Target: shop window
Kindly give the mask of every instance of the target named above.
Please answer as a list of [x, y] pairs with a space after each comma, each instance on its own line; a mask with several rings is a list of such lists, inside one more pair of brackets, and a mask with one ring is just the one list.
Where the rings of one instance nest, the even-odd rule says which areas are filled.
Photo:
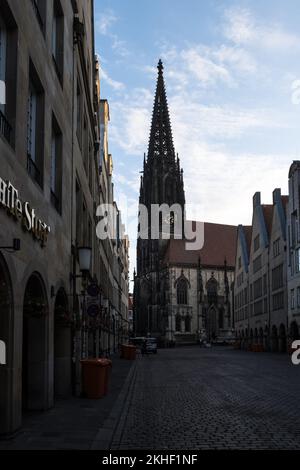
[[54, 115], [52, 117], [52, 128], [51, 151], [51, 176], [50, 180], [51, 198], [51, 202], [57, 211], [57, 212], [61, 213], [62, 207], [61, 198], [62, 200], [62, 134], [56, 119]]
[[29, 84], [27, 110], [27, 170], [31, 177], [42, 187], [43, 185], [43, 174], [44, 152], [44, 91], [32, 62], [30, 62], [29, 73]]
[[52, 37], [52, 53], [53, 61], [55, 66], [56, 72], [62, 85], [63, 83], [63, 79], [64, 57], [64, 17], [62, 8], [59, 0], [54, 0], [53, 7]]

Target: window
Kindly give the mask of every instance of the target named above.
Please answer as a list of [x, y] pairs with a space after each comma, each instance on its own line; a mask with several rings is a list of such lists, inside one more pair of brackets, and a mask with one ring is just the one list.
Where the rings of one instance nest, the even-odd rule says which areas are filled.
[[86, 113], [84, 111], [83, 131], [83, 144], [82, 153], [84, 166], [86, 174], [87, 176], [88, 174], [89, 146], [89, 139], [88, 126]]
[[44, 35], [45, 33], [45, 24], [46, 8], [46, 4], [45, 0], [31, 0], [32, 5], [34, 9], [39, 25], [43, 33]]
[[176, 332], [180, 332], [181, 330], [181, 317], [177, 315], [176, 318], [176, 322], [175, 329], [176, 327]]
[[263, 301], [261, 300], [254, 303], [254, 315], [258, 315], [263, 313]]
[[237, 286], [240, 287], [243, 282], [243, 272], [241, 272], [237, 277]]
[[262, 296], [262, 278], [258, 278], [254, 283], [254, 300]]
[[6, 0], [1, 0], [0, 5], [0, 68], [1, 94], [2, 94], [0, 102], [0, 135], [12, 146], [14, 146], [14, 134], [16, 110], [16, 88], [18, 41], [18, 33], [17, 26]]
[[81, 149], [82, 141], [82, 93], [80, 84], [78, 78], [77, 85], [77, 134], [78, 142]]
[[44, 91], [32, 63], [30, 61], [29, 84], [27, 110], [27, 169], [32, 178], [42, 187], [43, 183], [43, 173], [44, 151]]
[[278, 239], [273, 242], [273, 257], [277, 257], [280, 253], [280, 239]]
[[273, 310], [278, 310], [283, 308], [284, 306], [284, 294], [282, 291], [273, 295]]
[[51, 172], [50, 181], [51, 197], [51, 201], [53, 205], [60, 214], [62, 206], [61, 204], [62, 182], [62, 134], [59, 127], [54, 115], [52, 117], [52, 129], [51, 152]]
[[262, 266], [261, 255], [257, 256], [253, 261], [253, 273], [255, 273], [260, 270]]
[[295, 293], [294, 289], [291, 289], [291, 309], [294, 309], [295, 307]]
[[272, 289], [273, 291], [283, 287], [283, 263], [272, 270]]
[[263, 292], [265, 296], [267, 293], [267, 274], [264, 274], [263, 277]]
[[260, 236], [259, 234], [255, 237], [254, 242], [254, 252], [255, 252], [259, 249], [260, 245]]
[[52, 51], [53, 61], [55, 66], [56, 72], [62, 85], [63, 81], [64, 43], [64, 20], [63, 11], [59, 0], [54, 0], [53, 7], [53, 12], [52, 35]]
[[299, 248], [295, 250], [295, 272], [298, 273], [300, 272], [300, 250]]
[[299, 309], [300, 305], [300, 288], [298, 285], [297, 290], [297, 306]]
[[94, 161], [93, 148], [92, 141], [93, 140], [89, 139], [89, 184], [90, 190], [93, 196], [93, 177]]
[[[6, 80], [6, 60], [7, 40], [7, 33], [6, 26], [2, 18], [0, 16], [0, 80], [4, 82], [5, 84]], [[0, 109], [3, 114], [5, 113], [5, 104], [3, 100], [3, 104], [1, 101], [0, 104]]]
[[82, 194], [80, 185], [78, 180], [76, 180], [76, 244], [79, 245], [82, 243], [82, 234], [81, 215], [81, 206]]
[[185, 305], [188, 303], [187, 300], [187, 284], [186, 280], [182, 279], [178, 281], [177, 286], [177, 304], [181, 305]]

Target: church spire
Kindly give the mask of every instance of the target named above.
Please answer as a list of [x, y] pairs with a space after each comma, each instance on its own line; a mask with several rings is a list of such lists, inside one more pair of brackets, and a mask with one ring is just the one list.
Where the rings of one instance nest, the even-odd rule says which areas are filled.
[[161, 59], [160, 59], [157, 66], [158, 74], [155, 98], [154, 103], [151, 128], [148, 151], [148, 159], [154, 158], [167, 159], [171, 160], [175, 158], [175, 153], [174, 149], [172, 133], [165, 87], [163, 73], [163, 65]]

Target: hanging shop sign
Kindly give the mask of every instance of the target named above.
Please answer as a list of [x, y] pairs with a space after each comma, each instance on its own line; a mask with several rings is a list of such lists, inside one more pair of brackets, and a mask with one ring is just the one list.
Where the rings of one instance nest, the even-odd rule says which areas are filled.
[[30, 206], [29, 202], [22, 202], [19, 197], [19, 191], [14, 187], [10, 181], [4, 181], [0, 176], [0, 205], [5, 209], [18, 221], [20, 221], [24, 230], [30, 232], [37, 241], [39, 241], [42, 247], [46, 246], [48, 235], [50, 232], [50, 226], [41, 220], [36, 214], [35, 209]]

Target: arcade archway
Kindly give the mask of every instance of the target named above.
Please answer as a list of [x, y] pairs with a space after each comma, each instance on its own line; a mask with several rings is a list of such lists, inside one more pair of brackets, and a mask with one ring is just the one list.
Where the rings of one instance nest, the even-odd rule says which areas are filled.
[[30, 277], [27, 283], [24, 296], [23, 311], [23, 330], [22, 365], [22, 404], [23, 410], [42, 410], [47, 408], [48, 396], [48, 336], [47, 332], [48, 308], [48, 304], [45, 286], [41, 277], [36, 271]]
[[0, 434], [9, 432], [11, 415], [11, 403], [8, 401], [12, 399], [10, 391], [10, 383], [11, 377], [9, 372], [12, 368], [12, 359], [11, 355], [12, 341], [13, 315], [13, 297], [12, 286], [9, 271], [3, 256], [0, 253], [0, 339], [2, 342], [4, 355], [1, 357], [0, 370]]

